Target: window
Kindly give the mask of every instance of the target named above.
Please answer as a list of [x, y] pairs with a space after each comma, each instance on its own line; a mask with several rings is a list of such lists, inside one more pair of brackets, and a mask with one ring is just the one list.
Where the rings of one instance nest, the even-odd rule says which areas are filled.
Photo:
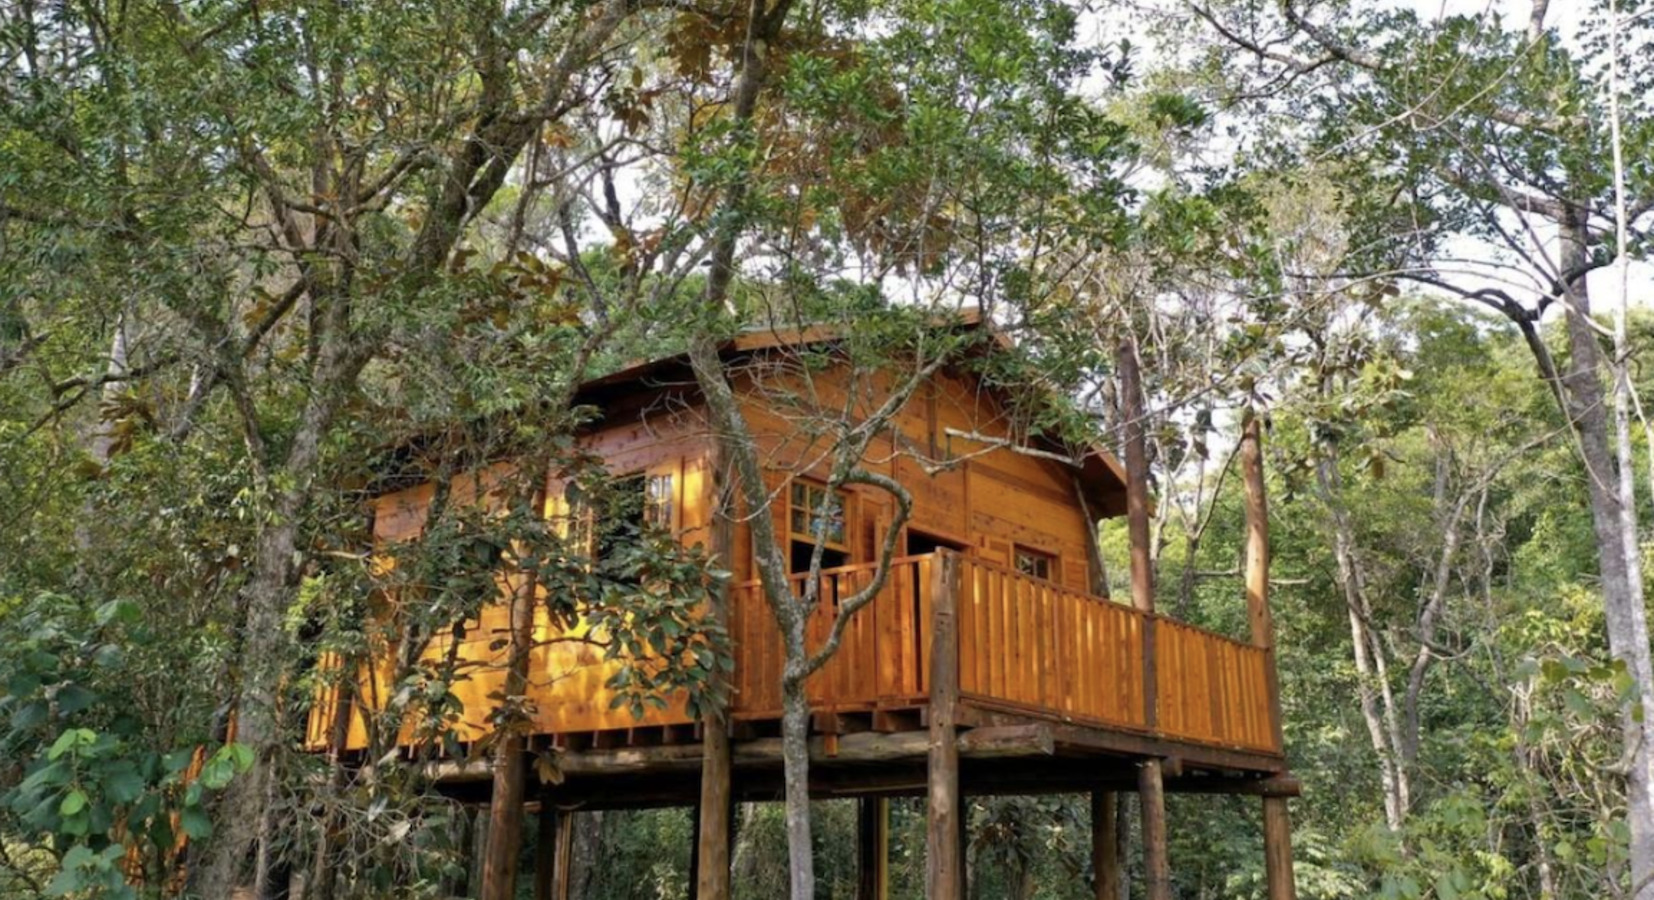
[[791, 487], [789, 515], [789, 530], [794, 538], [814, 542], [819, 538], [824, 545], [842, 550], [845, 546], [846, 522], [843, 492], [836, 492], [826, 504], [827, 490], [824, 485], [803, 481], [794, 481]]
[[789, 489], [788, 524], [789, 539], [788, 544], [790, 573], [797, 574], [809, 571], [819, 537], [822, 548], [822, 569], [834, 568], [848, 564], [846, 497], [841, 490], [828, 494], [826, 486], [817, 482], [795, 480]]
[[675, 472], [667, 470], [654, 470], [615, 476], [602, 490], [589, 497], [578, 483], [569, 483], [564, 492], [565, 505], [576, 535], [584, 541], [589, 552], [595, 557], [601, 557], [613, 548], [637, 540], [646, 527], [671, 530], [676, 527], [676, 505]]
[[1019, 545], [1015, 547], [1014, 560], [1015, 568], [1018, 573], [1044, 580], [1051, 580], [1057, 568], [1055, 555], [1039, 550]]
[[651, 525], [667, 529], [673, 529], [675, 520], [675, 480], [672, 472], [651, 472], [645, 476], [644, 493], [644, 519]]

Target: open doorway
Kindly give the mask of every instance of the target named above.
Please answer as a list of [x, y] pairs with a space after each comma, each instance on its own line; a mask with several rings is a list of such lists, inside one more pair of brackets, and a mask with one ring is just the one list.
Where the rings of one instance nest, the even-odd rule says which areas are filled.
[[[940, 549], [946, 549], [964, 553], [969, 547], [963, 542], [915, 529], [908, 528], [905, 536], [904, 555], [909, 556], [928, 554]], [[910, 631], [913, 636], [912, 659], [923, 659], [923, 646], [929, 635], [928, 622], [924, 620], [921, 599], [921, 586], [915, 578], [908, 591], [908, 601], [914, 626]]]
[[963, 552], [967, 549], [966, 543], [910, 528], [906, 532], [904, 555], [910, 556], [928, 554], [940, 549], [947, 549]]

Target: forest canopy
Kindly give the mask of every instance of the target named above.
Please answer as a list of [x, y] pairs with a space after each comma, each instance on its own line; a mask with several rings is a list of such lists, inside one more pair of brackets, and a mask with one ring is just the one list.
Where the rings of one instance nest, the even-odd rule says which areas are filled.
[[[939, 373], [968, 369], [1050, 447], [1142, 448], [1152, 507], [1146, 539], [1091, 516], [1093, 593], [1130, 598], [1134, 549], [1147, 555], [1159, 612], [1230, 637], [1248, 633], [1244, 437], [1256, 422], [1270, 506], [1270, 596], [1287, 766], [1304, 791], [1292, 804], [1297, 897], [1654, 899], [1654, 689], [1645, 583], [1654, 437], [1643, 398], [1654, 385], [1654, 8], [1642, 0], [1469, 4], [1016, 0], [133, 2], [20, 0], [0, 7], [0, 897], [530, 897], [536, 823], [513, 843], [436, 783], [436, 762], [469, 756], [493, 768], [496, 826], [528, 778], [561, 779], [555, 753], [533, 753], [520, 672], [474, 711], [456, 693], [476, 672], [450, 648], [504, 595], [517, 612], [496, 650], [524, 658], [535, 617], [570, 628], [616, 672], [604, 687], [633, 715], [679, 702], [713, 725], [729, 697], [728, 558], [677, 539], [646, 482], [622, 483], [580, 440], [605, 411], [582, 386], [644, 360], [677, 359], [717, 438], [721, 502], [753, 511], [771, 502], [728, 342], [751, 333], [828, 329], [790, 360], [807, 376], [841, 363], [887, 390], [890, 402], [859, 418], [818, 403], [797, 421], [822, 448], [819, 522], [847, 486], [880, 496], [893, 516], [868, 536], [870, 583], [835, 603], [827, 641], [805, 634], [829, 554], [823, 525], [800, 589], [770, 516], [752, 515], [754, 576], [781, 640], [780, 801], [727, 810], [735, 840], [710, 889], [688, 853], [704, 821], [679, 809], [576, 813], [564, 876], [583, 898], [859, 897], [850, 804], [810, 801], [808, 683], [891, 574], [914, 490], [867, 464]], [[967, 797], [963, 853], [972, 897], [1101, 897], [1085, 796]], [[1181, 898], [1270, 897], [1255, 797], [1170, 797], [1171, 890]], [[389, 659], [358, 755], [319, 751], [306, 723], [347, 673]], [[890, 823], [890, 897], [925, 895], [925, 804], [899, 799]], [[421, 532], [377, 553], [369, 504], [393, 485], [436, 484]], [[1124, 853], [1118, 897], [1143, 897], [1144, 859]], [[1138, 847], [1142, 824], [1122, 809], [1120, 847]]]

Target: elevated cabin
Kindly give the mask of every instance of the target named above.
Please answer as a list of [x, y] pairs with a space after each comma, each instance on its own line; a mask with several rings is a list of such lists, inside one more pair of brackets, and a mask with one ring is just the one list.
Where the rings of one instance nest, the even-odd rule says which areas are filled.
[[[935, 828], [958, 830], [958, 808], [936, 815], [937, 793], [1095, 792], [1105, 816], [1115, 790], [1138, 790], [1146, 761], [1161, 789], [1287, 795], [1295, 789], [1285, 770], [1269, 640], [1238, 640], [1158, 615], [1130, 597], [1111, 598], [1096, 549], [1095, 521], [1127, 513], [1128, 473], [1107, 451], [1066, 447], [1027, 428], [1028, 406], [959, 364], [930, 375], [867, 455], [863, 465], [903, 484], [914, 502], [888, 582], [872, 603], [854, 615], [837, 655], [806, 682], [814, 715], [813, 780], [818, 795], [862, 797], [869, 817], [882, 808], [873, 798], [930, 792]], [[578, 440], [644, 496], [645, 515], [722, 554], [734, 577], [727, 617], [734, 660], [724, 766], [705, 759], [712, 722], [696, 721], [680, 700], [635, 718], [605, 686], [613, 669], [590, 647], [556, 642], [541, 610], [526, 679], [534, 711], [528, 749], [556, 753], [556, 778], [527, 769], [526, 799], [547, 810], [685, 804], [725, 795], [729, 802], [778, 798], [781, 641], [754, 571], [749, 515], [771, 515], [795, 573], [807, 572], [815, 544], [812, 515], [827, 489], [823, 445], [807, 422], [847, 411], [853, 422], [887, 397], [895, 374], [859, 372], [831, 356], [832, 332], [761, 332], [730, 340], [724, 351], [742, 407], [761, 451], [772, 502], [767, 510], [736, 509], [724, 531], [715, 527], [715, 442], [686, 360], [674, 357], [641, 363], [584, 385], [579, 398], [603, 414]], [[822, 601], [812, 625], [814, 641], [823, 640], [839, 599], [868, 583], [896, 505], [882, 489], [856, 484], [839, 490], [825, 540]], [[510, 611], [503, 604], [487, 608], [457, 650], [462, 658], [484, 663], [454, 689], [466, 708], [462, 737], [479, 739], [505, 682]], [[386, 492], [373, 502], [373, 537], [385, 544], [418, 535], [434, 488], [421, 483]], [[361, 716], [330, 697], [317, 704], [308, 730], [311, 747], [351, 751], [366, 745]], [[445, 786], [458, 796], [488, 802], [493, 775], [488, 762], [452, 760], [438, 766]], [[726, 815], [702, 809], [698, 852], [716, 863]], [[931, 895], [948, 895], [951, 859], [936, 859]], [[797, 349], [825, 349], [831, 361], [804, 374]], [[703, 865], [698, 897], [723, 897]], [[365, 676], [359, 693], [370, 705], [385, 687]], [[455, 484], [455, 497], [487, 482], [487, 471]], [[548, 511], [555, 511], [565, 486], [547, 482]], [[932, 850], [943, 858], [953, 855], [933, 836]], [[428, 654], [453, 653], [439, 638]]]

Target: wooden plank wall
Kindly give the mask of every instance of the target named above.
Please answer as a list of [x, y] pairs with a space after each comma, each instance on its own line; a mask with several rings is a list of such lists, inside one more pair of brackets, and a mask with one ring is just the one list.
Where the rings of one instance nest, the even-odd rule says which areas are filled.
[[[879, 440], [866, 457], [866, 467], [895, 478], [912, 494], [914, 509], [908, 528], [979, 549], [1009, 564], [1014, 545], [1022, 545], [1057, 557], [1056, 581], [1083, 590], [1089, 585], [1086, 524], [1074, 493], [1072, 471], [1057, 462], [958, 437], [953, 431], [1013, 440], [1012, 422], [994, 395], [963, 374], [943, 373], [934, 377], [895, 417], [897, 435]], [[754, 366], [742, 372], [744, 410], [773, 479], [771, 514], [784, 534], [787, 479], [798, 476], [825, 479], [827, 442], [800, 427], [813, 418], [833, 417], [846, 408], [861, 416], [885, 397], [889, 379], [878, 375], [853, 384], [841, 368], [805, 377], [780, 364], [774, 367]], [[885, 491], [855, 484], [849, 488], [853, 562], [871, 561], [882, 524], [894, 515], [894, 505]], [[740, 581], [757, 578], [751, 564], [750, 529], [738, 526], [735, 543], [739, 549], [733, 570]], [[860, 399], [852, 404], [844, 400], [853, 390]], [[926, 467], [953, 463], [932, 474]]]
[[[639, 721], [626, 709], [611, 708], [615, 693], [605, 686], [618, 667], [602, 659], [603, 651], [585, 638], [601, 639], [580, 622], [565, 630], [554, 624], [543, 606], [535, 613], [535, 647], [529, 658], [529, 698], [534, 704], [536, 733], [576, 732], [693, 722], [681, 697], [673, 699], [665, 710], [649, 709]], [[690, 546], [710, 540], [710, 474], [707, 470], [705, 430], [696, 410], [679, 410], [672, 414], [627, 420], [589, 436], [586, 443], [616, 473], [670, 468], [674, 473], [680, 539]], [[467, 712], [455, 730], [460, 740], [474, 740], [487, 733], [487, 718], [505, 681], [506, 649], [501, 645], [508, 628], [508, 606], [502, 603], [485, 605], [476, 620], [466, 623], [458, 651], [459, 658], [476, 664], [449, 688]], [[429, 483], [384, 495], [374, 502], [374, 540], [381, 549], [415, 538], [422, 532], [434, 490]], [[368, 707], [381, 707], [390, 690], [388, 661], [396, 654], [394, 646], [384, 643], [373, 655], [384, 661], [361, 675], [359, 690]], [[487, 502], [488, 486], [510, 470], [498, 465], [454, 479], [450, 501], [456, 504]], [[324, 746], [338, 698], [329, 692], [311, 713], [307, 734], [311, 746]], [[365, 723], [359, 711], [352, 715], [344, 749], [360, 749], [368, 743]], [[436, 663], [453, 649], [453, 635], [437, 636], [420, 656], [422, 661]], [[562, 483], [547, 479], [548, 516], [559, 507]], [[394, 622], [396, 598], [386, 598], [379, 614]], [[377, 565], [395, 566], [390, 554], [380, 554]], [[339, 664], [335, 659], [319, 661], [324, 666]], [[502, 593], [514, 587], [502, 583]]]

